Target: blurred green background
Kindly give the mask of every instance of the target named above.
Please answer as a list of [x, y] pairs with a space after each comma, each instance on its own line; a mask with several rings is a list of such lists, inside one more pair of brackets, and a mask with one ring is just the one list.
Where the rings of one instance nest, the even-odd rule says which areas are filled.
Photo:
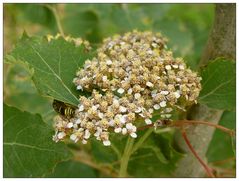
[[[93, 44], [98, 45], [105, 37], [130, 31], [134, 29], [141, 30], [148, 30], [156, 32], [160, 32], [169, 39], [169, 48], [173, 51], [175, 56], [183, 57], [187, 63], [192, 69], [196, 69], [202, 53], [206, 44], [209, 33], [213, 23], [215, 4], [4, 4], [4, 55], [14, 49], [14, 45], [25, 30], [30, 35], [44, 35], [51, 34], [55, 35], [58, 31], [56, 20], [56, 16], [51, 9], [51, 7], [56, 8], [65, 35], [70, 35], [74, 37], [81, 37], [88, 40]], [[40, 113], [48, 124], [51, 124], [52, 116], [55, 114], [52, 108], [50, 100], [39, 95], [31, 80], [27, 71], [20, 65], [8, 65], [4, 64], [4, 102], [20, 109], [34, 113]], [[231, 138], [220, 132], [216, 132], [208, 152], [208, 156], [209, 162], [216, 162], [220, 160], [229, 160], [223, 167], [226, 165], [227, 172], [220, 171], [221, 174], [232, 175], [236, 173], [230, 168], [235, 167], [234, 154], [231, 148]], [[235, 120], [235, 113], [225, 112], [221, 124], [231, 128], [235, 128], [235, 121], [231, 121], [229, 125], [225, 119]]]

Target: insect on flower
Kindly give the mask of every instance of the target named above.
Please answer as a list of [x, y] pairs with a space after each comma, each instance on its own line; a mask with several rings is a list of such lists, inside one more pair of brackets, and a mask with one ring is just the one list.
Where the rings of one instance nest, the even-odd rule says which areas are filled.
[[62, 118], [70, 119], [71, 118], [75, 115], [75, 111], [77, 108], [77, 107], [67, 103], [61, 102], [63, 101], [54, 100], [52, 105], [53, 105], [54, 110], [59, 114], [60, 114]]

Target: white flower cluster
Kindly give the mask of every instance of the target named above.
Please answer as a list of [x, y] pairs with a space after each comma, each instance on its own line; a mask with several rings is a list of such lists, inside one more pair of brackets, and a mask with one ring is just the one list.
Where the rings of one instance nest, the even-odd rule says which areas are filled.
[[[133, 31], [122, 36], [117, 35], [112, 38], [105, 39], [102, 46], [98, 50], [98, 56], [90, 60], [85, 61], [84, 67], [79, 69], [77, 76], [73, 81], [78, 90], [92, 93], [90, 97], [81, 96], [79, 105], [74, 118], [64, 124], [60, 120], [60, 126], [56, 125], [57, 135], [55, 135], [55, 140], [61, 140], [68, 134], [71, 140], [76, 142], [79, 140], [86, 144], [88, 139], [93, 136], [102, 141], [105, 146], [110, 145], [109, 134], [112, 129], [115, 133], [128, 134], [135, 139], [137, 136], [136, 131], [140, 121], [138, 121], [143, 119], [146, 124], [153, 124], [151, 119], [154, 114], [160, 114], [162, 119], [169, 119], [174, 108], [184, 106], [195, 102], [199, 94], [201, 87], [200, 82], [201, 78], [194, 72], [187, 68], [184, 62], [181, 58], [174, 58], [171, 51], [168, 51], [166, 47], [166, 39], [158, 33]], [[60, 128], [67, 127], [67, 132]]]

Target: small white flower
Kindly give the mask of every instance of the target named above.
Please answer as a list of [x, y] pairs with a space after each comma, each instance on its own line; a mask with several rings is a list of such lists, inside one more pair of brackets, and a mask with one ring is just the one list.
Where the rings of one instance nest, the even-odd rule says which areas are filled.
[[141, 94], [140, 93], [136, 93], [134, 96], [135, 99], [139, 99], [141, 96]]
[[63, 139], [66, 135], [65, 132], [59, 132], [57, 135], [58, 140], [59, 139]]
[[94, 134], [95, 137], [99, 137], [101, 133], [102, 132], [96, 131]]
[[145, 123], [148, 125], [152, 124], [152, 121], [149, 119], [145, 119]]
[[75, 124], [80, 124], [81, 122], [82, 121], [78, 118], [79, 119], [75, 120]]
[[137, 138], [137, 134], [134, 132], [129, 135], [133, 138]]
[[87, 144], [87, 140], [84, 140], [83, 138], [82, 143], [83, 144]]
[[165, 108], [165, 112], [168, 113], [174, 110], [171, 108]]
[[116, 99], [114, 99], [113, 102], [114, 105], [119, 106], [119, 101]]
[[115, 124], [113, 119], [112, 118], [109, 122], [109, 124], [112, 128]]
[[119, 108], [120, 112], [125, 113], [127, 110], [127, 108], [123, 106], [120, 106]]
[[107, 65], [112, 65], [113, 62], [112, 61], [108, 59], [106, 62]]
[[149, 110], [149, 114], [150, 112], [152, 114], [154, 111], [151, 107]]
[[136, 126], [135, 127], [132, 123], [128, 123], [127, 122], [126, 127], [129, 131], [130, 132], [136, 132], [137, 129]]
[[125, 45], [125, 42], [121, 41], [123, 42], [120, 42], [120, 45]]
[[127, 115], [124, 115], [120, 117], [120, 121], [123, 125], [126, 121]]
[[156, 104], [153, 106], [155, 110], [159, 110], [160, 109], [160, 105], [158, 104]]
[[131, 129], [133, 125], [132, 123], [127, 123], [126, 126], [127, 129]]
[[139, 115], [144, 118], [145, 117], [143, 113], [140, 113]]
[[91, 134], [87, 128], [85, 131], [84, 138], [87, 139], [89, 138]]
[[79, 141], [78, 140], [77, 136], [75, 134], [71, 134], [70, 139], [75, 142]]
[[102, 79], [103, 81], [107, 81], [107, 76], [103, 76]]
[[126, 72], [129, 72], [131, 69], [131, 67], [129, 66], [126, 67]]
[[152, 50], [148, 50], [147, 53], [151, 55], [152, 53], [153, 55], [153, 51]]
[[116, 91], [120, 94], [122, 94], [126, 91], [122, 88], [120, 88]]
[[78, 127], [77, 123], [76, 125], [75, 123], [73, 126], [74, 129], [77, 129]]
[[111, 144], [112, 143], [108, 140], [104, 140], [106, 141], [103, 141], [104, 146], [110, 146]]
[[161, 103], [160, 101], [160, 106], [162, 107], [166, 107], [166, 101], [162, 101]]
[[92, 108], [92, 110], [96, 111], [98, 108], [98, 106], [97, 105], [93, 105]]
[[165, 68], [167, 70], [171, 70], [171, 66], [170, 65], [166, 65]]
[[114, 131], [116, 133], [120, 133], [122, 130], [122, 128], [115, 128]]
[[153, 83], [152, 83], [148, 81], [146, 84], [148, 87], [153, 87], [154, 86]]
[[73, 127], [73, 123], [71, 122], [70, 121], [67, 125], [67, 128], [72, 128]]
[[152, 98], [156, 97], [156, 95], [158, 94], [155, 93], [151, 94]]
[[139, 113], [143, 110], [142, 109], [141, 107], [137, 107], [137, 110], [136, 108], [135, 113]]
[[169, 91], [161, 91], [160, 94], [164, 95], [168, 95], [169, 93]]
[[176, 69], [179, 67], [177, 66], [179, 65], [175, 64], [171, 66]]
[[157, 44], [155, 43], [150, 44], [155, 48], [157, 47]]
[[179, 65], [179, 69], [184, 70], [184, 66], [183, 65]]
[[83, 91], [83, 87], [80, 85], [78, 85], [77, 88], [77, 90], [79, 90]]
[[166, 119], [167, 118], [169, 118], [173, 115], [169, 114], [165, 114]]
[[80, 112], [84, 110], [84, 105], [80, 105], [79, 108], [79, 110]]
[[180, 97], [180, 93], [177, 91], [178, 92], [174, 92], [175, 97], [178, 99]]
[[127, 129], [125, 128], [122, 129], [122, 133], [123, 135], [127, 134]]
[[104, 118], [104, 114], [101, 112], [98, 113], [99, 118], [102, 118], [100, 119]]
[[129, 88], [127, 92], [128, 94], [132, 94], [133, 91], [132, 88]]

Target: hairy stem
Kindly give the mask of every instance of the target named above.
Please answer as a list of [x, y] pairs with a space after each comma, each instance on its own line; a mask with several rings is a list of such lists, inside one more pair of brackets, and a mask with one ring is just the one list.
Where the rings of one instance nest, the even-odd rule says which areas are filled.
[[122, 155], [120, 166], [119, 177], [127, 177], [127, 173], [128, 163], [131, 155], [131, 151], [133, 147], [134, 141], [134, 139], [129, 136], [124, 150], [123, 157]]

